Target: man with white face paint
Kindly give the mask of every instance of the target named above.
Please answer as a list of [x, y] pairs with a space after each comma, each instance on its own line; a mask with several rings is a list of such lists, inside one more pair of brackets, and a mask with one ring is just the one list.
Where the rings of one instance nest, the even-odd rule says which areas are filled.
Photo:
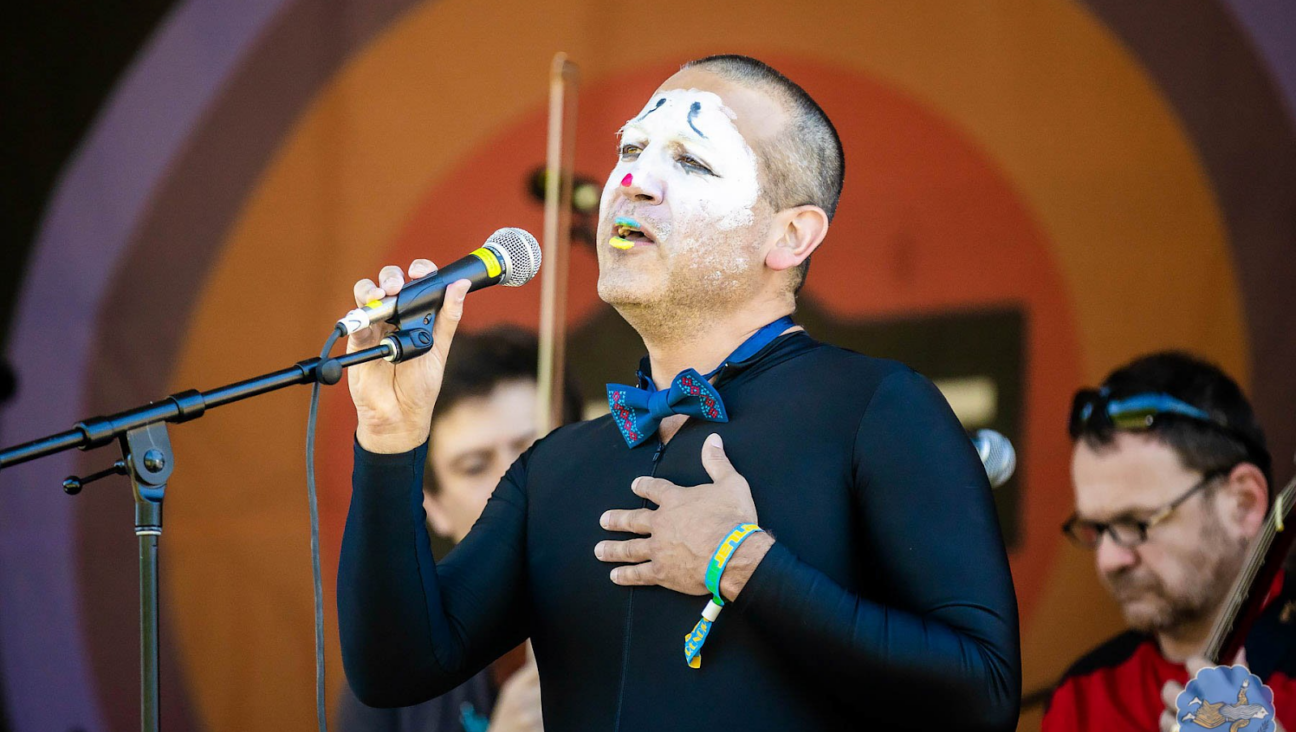
[[[815, 341], [790, 320], [811, 254], [824, 239], [840, 193], [844, 168], [841, 146], [827, 116], [801, 88], [758, 61], [734, 55], [693, 61], [665, 82], [620, 132], [615, 166], [602, 197], [598, 237], [599, 293], [639, 332], [647, 349], [636, 386], [608, 385], [610, 416], [557, 430], [522, 456], [501, 481], [477, 524], [455, 551], [435, 565], [427, 551], [417, 496], [428, 424], [468, 283], [453, 284], [438, 322], [433, 353], [407, 364], [371, 363], [348, 373], [358, 417], [354, 486], [339, 572], [339, 618], [347, 676], [360, 698], [372, 705], [407, 704], [441, 693], [529, 635], [539, 664], [546, 728], [558, 730], [708, 730], [737, 723], [754, 730], [930, 729], [1005, 730], [1016, 726], [1021, 674], [1015, 597], [985, 472], [946, 402], [929, 382], [898, 363], [874, 359]], [[391, 266], [354, 289], [358, 302], [398, 292], [405, 274]], [[361, 331], [349, 347], [367, 348], [382, 334]], [[408, 274], [422, 277], [432, 265], [419, 260]]]

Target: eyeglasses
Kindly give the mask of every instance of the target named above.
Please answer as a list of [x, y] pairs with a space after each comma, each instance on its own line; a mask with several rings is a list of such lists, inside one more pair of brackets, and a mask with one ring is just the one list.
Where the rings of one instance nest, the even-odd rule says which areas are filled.
[[1117, 545], [1128, 548], [1136, 547], [1146, 542], [1148, 530], [1166, 519], [1185, 501], [1217, 479], [1229, 474], [1233, 468], [1210, 471], [1199, 481], [1178, 497], [1155, 511], [1145, 520], [1124, 520], [1107, 523], [1086, 520], [1073, 515], [1061, 528], [1071, 541], [1083, 548], [1097, 549], [1105, 532]]

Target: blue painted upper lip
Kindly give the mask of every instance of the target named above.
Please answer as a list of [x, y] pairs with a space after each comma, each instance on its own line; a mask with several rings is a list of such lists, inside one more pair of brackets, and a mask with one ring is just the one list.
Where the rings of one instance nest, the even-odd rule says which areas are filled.
[[614, 227], [618, 228], [623, 227], [633, 229], [635, 233], [643, 237], [641, 241], [637, 236], [634, 241], [645, 244], [651, 244], [656, 243], [652, 233], [635, 219], [627, 216], [617, 216], [614, 220]]

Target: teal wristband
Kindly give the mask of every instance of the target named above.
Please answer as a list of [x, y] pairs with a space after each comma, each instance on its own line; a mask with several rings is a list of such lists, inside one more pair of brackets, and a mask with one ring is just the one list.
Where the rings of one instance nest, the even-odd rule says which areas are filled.
[[737, 548], [749, 536], [764, 530], [754, 524], [740, 524], [721, 541], [709, 562], [705, 577], [705, 583], [712, 596], [703, 611], [702, 616], [694, 628], [685, 638], [685, 662], [692, 668], [700, 668], [701, 659], [700, 651], [725, 602], [720, 591], [720, 582], [724, 571]]
[[721, 541], [713, 555], [705, 575], [705, 583], [717, 605], [723, 606], [725, 602], [720, 590], [720, 584], [723, 573], [734, 553], [742, 542], [746, 540], [750, 535], [765, 531], [755, 524], [740, 524]]

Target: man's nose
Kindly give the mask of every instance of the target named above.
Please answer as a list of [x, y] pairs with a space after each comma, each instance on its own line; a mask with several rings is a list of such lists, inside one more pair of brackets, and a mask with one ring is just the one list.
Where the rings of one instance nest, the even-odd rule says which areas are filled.
[[640, 203], [653, 205], [662, 203], [663, 191], [660, 179], [644, 166], [635, 166], [635, 169], [625, 175], [619, 186], [619, 192], [631, 200]]
[[1138, 558], [1136, 549], [1119, 545], [1108, 533], [1104, 532], [1101, 536], [1096, 552], [1096, 560], [1098, 569], [1102, 574], [1107, 574], [1124, 569], [1137, 564]]

